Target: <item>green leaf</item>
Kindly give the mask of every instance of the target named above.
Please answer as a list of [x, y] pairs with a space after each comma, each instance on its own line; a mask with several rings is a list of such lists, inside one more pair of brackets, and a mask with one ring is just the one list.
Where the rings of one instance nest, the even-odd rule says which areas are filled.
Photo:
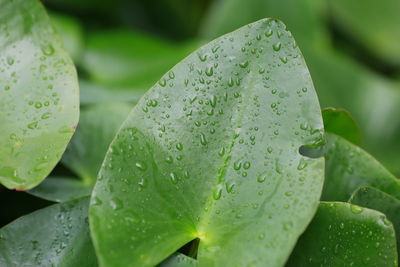
[[90, 196], [92, 190], [93, 184], [86, 184], [81, 180], [79, 180], [73, 177], [48, 177], [38, 186], [26, 192], [28, 193], [41, 198], [51, 201], [60, 202], [64, 202], [79, 198], [86, 196]]
[[293, 39], [282, 23], [272, 19], [265, 19], [246, 26], [213, 41], [194, 52], [165, 75], [136, 105], [109, 148], [92, 195], [90, 218], [92, 236], [100, 263], [104, 265], [149, 266], [159, 263], [185, 244], [196, 238], [200, 238], [198, 263], [205, 266], [258, 265], [268, 262], [270, 266], [281, 266], [286, 260], [297, 239], [311, 220], [318, 205], [323, 181], [323, 159], [309, 159], [299, 154], [299, 147], [306, 144], [315, 145], [321, 143], [323, 128], [319, 104], [303, 58]]
[[0, 229], [0, 266], [79, 266], [86, 267], [97, 266], [97, 261], [90, 238], [87, 217], [87, 211], [89, 202], [87, 198], [61, 204], [56, 204], [22, 217], [7, 225]]
[[323, 192], [321, 198], [322, 200], [337, 201], [347, 201], [354, 190], [361, 186], [371, 186], [379, 189], [400, 199], [400, 181], [387, 170], [374, 158], [366, 152], [343, 138], [334, 134], [326, 133], [325, 161], [325, 180]]
[[89, 82], [84, 80], [80, 80], [79, 85], [80, 83], [80, 101], [81, 105], [96, 104], [106, 104], [120, 102], [125, 102], [136, 103], [144, 93], [144, 91], [134, 89], [126, 88], [112, 88], [103, 86]]
[[50, 17], [60, 35], [65, 48], [75, 63], [79, 62], [80, 58], [83, 48], [83, 34], [81, 26], [78, 21], [73, 18], [74, 17], [67, 16], [63, 14], [51, 13]]
[[323, 266], [327, 267], [344, 266], [363, 266], [367, 267], [378, 266], [397, 266], [398, 256], [397, 257], [395, 234], [392, 223], [382, 214], [374, 210], [367, 209], [346, 203], [336, 202], [322, 202], [313, 220], [305, 232], [300, 238], [286, 266], [301, 267], [318, 267]]
[[218, 1], [213, 1], [209, 12], [205, 18], [203, 26], [201, 30], [201, 36], [207, 39], [212, 39], [220, 35], [231, 31], [238, 27], [242, 26], [258, 19], [266, 17], [273, 17], [284, 21], [293, 34], [297, 41], [302, 47], [311, 43], [325, 43], [327, 38], [323, 25], [320, 21], [321, 5], [323, 1], [305, 0], [282, 0], [278, 1], [266, 0], [247, 0], [245, 5], [242, 0], [220, 0]]
[[65, 165], [77, 174], [79, 178], [71, 177], [56, 177], [44, 180], [39, 186], [27, 192], [38, 197], [52, 201], [62, 202], [90, 195], [108, 147], [117, 132], [118, 129], [130, 110], [132, 106], [122, 103], [108, 104], [90, 106], [81, 111], [81, 116], [80, 123], [76, 132], [63, 156], [62, 161]]
[[364, 0], [361, 6], [359, 0], [329, 0], [330, 11], [334, 22], [339, 25], [341, 30], [347, 33], [351, 38], [355, 38], [357, 42], [363, 45], [370, 53], [375, 55], [392, 64], [400, 65], [400, 52], [399, 48], [400, 38], [400, 30], [398, 26], [400, 23], [400, 16], [398, 15], [400, 11], [400, 2], [397, 0], [384, 0], [380, 1], [370, 0]]
[[46, 13], [39, 1], [31, 0], [18, 0], [12, 1], [0, 0], [0, 29], [2, 33], [0, 39], [1, 56], [0, 63], [0, 182], [8, 188], [28, 189], [37, 185], [48, 175], [60, 158], [73, 133], [78, 120], [79, 110], [79, 92], [75, 68], [54, 30]]
[[193, 267], [198, 266], [197, 261], [194, 259], [183, 254], [179, 253], [176, 253], [172, 255], [171, 256], [159, 265], [159, 267]]
[[333, 133], [342, 137], [353, 143], [353, 144], [360, 145], [361, 141], [361, 134], [360, 130], [351, 116], [349, 112], [344, 109], [328, 108], [322, 109], [322, 114], [323, 118], [325, 131]]
[[62, 158], [62, 163], [76, 173], [83, 181], [87, 185], [92, 185], [96, 182], [97, 175], [107, 150], [118, 129], [128, 114], [132, 107], [130, 105], [122, 103], [108, 104], [96, 105], [88, 107], [81, 112], [80, 122], [76, 132], [68, 146]]
[[112, 30], [92, 33], [88, 35], [86, 49], [82, 63], [82, 67], [86, 70], [93, 81], [103, 85], [113, 87], [132, 88], [143, 93], [158, 80], [160, 76], [173, 66], [177, 62], [187, 55], [194, 46], [194, 44], [182, 45], [175, 45], [162, 40], [139, 33], [122, 30]]
[[393, 223], [397, 238], [397, 249], [399, 255], [400, 249], [400, 201], [392, 196], [372, 187], [362, 187], [354, 192], [349, 201], [350, 203], [379, 211], [385, 214], [389, 220]]

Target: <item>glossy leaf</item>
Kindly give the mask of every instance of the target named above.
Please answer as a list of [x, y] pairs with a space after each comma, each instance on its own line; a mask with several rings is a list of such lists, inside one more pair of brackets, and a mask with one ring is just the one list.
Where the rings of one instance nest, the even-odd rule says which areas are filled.
[[396, 243], [395, 234], [392, 223], [380, 212], [345, 203], [337, 202], [322, 202], [313, 220], [305, 232], [300, 238], [286, 266], [291, 267], [311, 267], [362, 266], [368, 267], [377, 266], [388, 266], [396, 267], [398, 259], [396, 248]]
[[57, 204], [34, 212], [18, 219], [0, 229], [0, 266], [74, 266], [91, 267], [97, 266], [97, 261], [90, 238], [87, 217], [87, 210], [89, 202], [87, 198], [61, 204]]
[[49, 177], [43, 181], [40, 185], [28, 191], [28, 193], [41, 198], [51, 201], [60, 202], [64, 202], [79, 198], [86, 196], [90, 196], [92, 190], [93, 184], [85, 184], [83, 181], [73, 177]]
[[396, 232], [397, 242], [397, 246], [398, 254], [400, 251], [400, 201], [392, 196], [372, 187], [362, 187], [355, 191], [349, 201], [350, 203], [379, 211], [385, 214], [389, 220], [393, 223], [394, 228]]
[[328, 133], [326, 135], [325, 160], [325, 180], [323, 192], [321, 198], [322, 200], [337, 201], [347, 201], [354, 190], [361, 186], [371, 186], [379, 189], [400, 199], [400, 181], [381, 165], [379, 162], [366, 152], [343, 138], [334, 134]]
[[62, 163], [75, 172], [83, 181], [86, 185], [92, 185], [96, 182], [97, 175], [107, 150], [118, 129], [128, 114], [132, 107], [129, 104], [119, 103], [118, 104], [98, 105], [88, 107], [82, 111], [79, 125], [75, 134], [67, 148], [67, 149], [62, 159]]
[[196, 260], [183, 254], [179, 253], [176, 253], [170, 256], [170, 257], [159, 265], [159, 267], [193, 267], [198, 266], [198, 264]]
[[333, 133], [342, 137], [353, 143], [353, 144], [360, 145], [361, 141], [361, 134], [360, 130], [351, 116], [349, 112], [343, 109], [326, 108], [322, 110], [322, 114], [323, 118], [325, 131]]
[[400, 65], [400, 50], [398, 49], [400, 41], [400, 30], [398, 26], [400, 23], [400, 16], [398, 15], [400, 11], [400, 2], [397, 0], [385, 0], [381, 1], [369, 0], [364, 0], [361, 6], [359, 1], [355, 0], [330, 0], [329, 5], [333, 20], [340, 28], [340, 30], [346, 32], [349, 36], [368, 49], [369, 52], [392, 64]]
[[65, 48], [74, 61], [75, 63], [79, 62], [80, 58], [83, 48], [83, 34], [82, 29], [78, 21], [73, 18], [74, 17], [67, 16], [63, 14], [51, 13], [50, 16], [51, 20], [54, 24], [57, 30], [60, 35]]
[[149, 266], [160, 263], [179, 248], [195, 238], [200, 238], [198, 257], [199, 264], [204, 266], [259, 265], [268, 262], [270, 266], [281, 266], [286, 260], [298, 237], [312, 218], [317, 207], [323, 181], [323, 159], [309, 159], [299, 154], [299, 147], [306, 144], [317, 146], [321, 143], [323, 128], [319, 104], [304, 61], [290, 34], [282, 23], [268, 18], [246, 26], [213, 41], [194, 52], [165, 75], [136, 105], [114, 140], [107, 154], [92, 196], [90, 215], [92, 236], [100, 263], [104, 265]]
[[103, 85], [113, 87], [134, 88], [138, 91], [143, 92], [155, 83], [161, 75], [189, 53], [193, 45], [175, 45], [162, 40], [139, 33], [121, 30], [114, 30], [91, 33], [87, 38], [87, 44], [82, 67], [86, 70], [93, 81]]
[[1, 51], [0, 66], [0, 182], [8, 188], [27, 189], [32, 188], [43, 180], [59, 160], [65, 148], [73, 133], [78, 120], [79, 110], [79, 93], [75, 68], [71, 60], [65, 51], [46, 14], [44, 9], [38, 0], [18, 0], [12, 1], [0, 0], [0, 47]]

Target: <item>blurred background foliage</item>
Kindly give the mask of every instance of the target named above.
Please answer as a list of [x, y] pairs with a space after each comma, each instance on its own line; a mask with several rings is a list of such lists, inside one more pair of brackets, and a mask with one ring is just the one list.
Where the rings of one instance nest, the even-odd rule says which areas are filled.
[[[267, 17], [274, 17], [283, 21], [296, 39], [309, 67], [322, 107], [344, 108], [352, 114], [362, 133], [357, 139], [361, 146], [374, 156], [396, 175], [400, 175], [400, 18], [400, 1], [394, 0], [196, 0], [42, 0], [77, 67], [80, 79], [82, 112], [99, 109], [105, 104], [120, 103], [132, 107], [142, 94], [158, 81], [159, 77], [196, 48], [213, 39], [248, 23]], [[22, 215], [51, 203], [20, 192], [7, 191], [0, 187], [0, 201], [13, 204], [0, 206], [0, 226]], [[89, 156], [99, 152], [93, 142], [79, 141], [79, 136], [71, 144], [65, 157], [85, 151]], [[54, 170], [50, 177], [76, 177], [81, 175], [68, 168], [68, 158], [64, 158]], [[112, 117], [98, 120], [93, 127], [98, 133], [109, 136], [103, 142], [110, 141], [107, 125]], [[94, 161], [100, 161], [103, 155], [98, 155]], [[100, 117], [106, 112], [97, 111]], [[92, 162], [96, 167], [101, 162]]]

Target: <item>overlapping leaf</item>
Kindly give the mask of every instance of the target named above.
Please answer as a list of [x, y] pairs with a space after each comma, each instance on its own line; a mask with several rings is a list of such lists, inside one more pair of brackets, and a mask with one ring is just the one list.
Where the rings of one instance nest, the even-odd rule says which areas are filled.
[[374, 210], [367, 209], [346, 203], [336, 202], [322, 202], [312, 222], [299, 240], [286, 266], [291, 267], [315, 267], [323, 266], [327, 267], [344, 266], [389, 266], [396, 267], [398, 260], [396, 248], [396, 238], [392, 223], [381, 213]]
[[372, 209], [379, 211], [385, 214], [389, 220], [393, 223], [394, 228], [396, 232], [397, 241], [397, 245], [398, 253], [400, 250], [400, 201], [392, 196], [372, 187], [362, 187], [353, 193], [349, 202], [353, 203], [353, 204]]
[[88, 206], [89, 202], [87, 198], [77, 200], [61, 204], [57, 204], [34, 212], [28, 215], [22, 217], [0, 229], [0, 266], [73, 266], [92, 267], [97, 266], [97, 261], [90, 238], [87, 217]]

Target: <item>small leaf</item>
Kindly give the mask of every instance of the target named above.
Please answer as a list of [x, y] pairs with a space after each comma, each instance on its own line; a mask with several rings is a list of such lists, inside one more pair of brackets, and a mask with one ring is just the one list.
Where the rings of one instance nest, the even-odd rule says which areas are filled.
[[29, 189], [40, 183], [49, 173], [59, 160], [65, 148], [73, 133], [78, 120], [79, 110], [79, 92], [76, 71], [58, 36], [55, 32], [45, 11], [39, 1], [31, 0], [17, 0], [13, 1], [1, 0], [0, 5], [0, 47], [1, 51], [0, 62], [0, 181], [5, 187], [21, 190]]
[[341, 266], [363, 266], [367, 267], [380, 266], [388, 266], [397, 267], [398, 256], [397, 255], [395, 234], [392, 223], [380, 212], [345, 203], [337, 202], [322, 202], [313, 220], [303, 235], [301, 236], [286, 265], [288, 267], [317, 267], [324, 266], [328, 267]]
[[400, 181], [392, 174], [382, 166], [379, 162], [366, 152], [343, 138], [334, 134], [326, 133], [325, 161], [325, 180], [324, 187], [321, 199], [328, 201], [347, 201], [354, 190], [361, 186], [371, 186], [379, 189], [400, 199]]
[[198, 266], [198, 264], [196, 260], [183, 254], [180, 253], [176, 253], [172, 255], [158, 266], [161, 267], [193, 267]]
[[64, 202], [79, 198], [86, 196], [90, 196], [92, 189], [92, 185], [86, 184], [81, 180], [75, 178], [69, 177], [48, 177], [38, 186], [26, 192], [28, 193], [46, 200], [58, 202]]
[[400, 201], [392, 196], [372, 187], [362, 187], [354, 192], [349, 201], [350, 203], [379, 211], [385, 214], [389, 220], [393, 223], [397, 238], [397, 243], [398, 255], [400, 251]]
[[342, 137], [346, 139], [356, 145], [361, 145], [361, 134], [360, 130], [351, 116], [349, 112], [343, 109], [330, 108], [326, 108], [322, 110], [322, 114], [323, 118], [325, 131], [333, 133]]
[[[132, 111], [109, 148], [92, 196], [90, 212], [91, 231], [99, 260], [103, 265], [146, 266], [156, 265], [193, 239], [199, 238], [198, 261], [203, 266], [257, 265], [282, 266], [299, 236], [311, 220], [318, 205], [323, 181], [323, 159], [310, 159], [299, 154], [299, 147], [306, 144], [321, 144], [323, 133], [322, 119], [317, 98], [303, 58], [292, 37], [281, 22], [271, 19], [265, 19], [246, 26], [213, 41], [194, 52], [164, 75], [159, 82], [144, 95]], [[266, 36], [272, 30], [275, 34]]]
[[90, 238], [87, 217], [87, 210], [89, 202], [87, 198], [60, 204], [56, 204], [24, 216], [7, 225], [0, 229], [0, 266], [77, 266], [88, 267], [97, 266], [97, 261]]

